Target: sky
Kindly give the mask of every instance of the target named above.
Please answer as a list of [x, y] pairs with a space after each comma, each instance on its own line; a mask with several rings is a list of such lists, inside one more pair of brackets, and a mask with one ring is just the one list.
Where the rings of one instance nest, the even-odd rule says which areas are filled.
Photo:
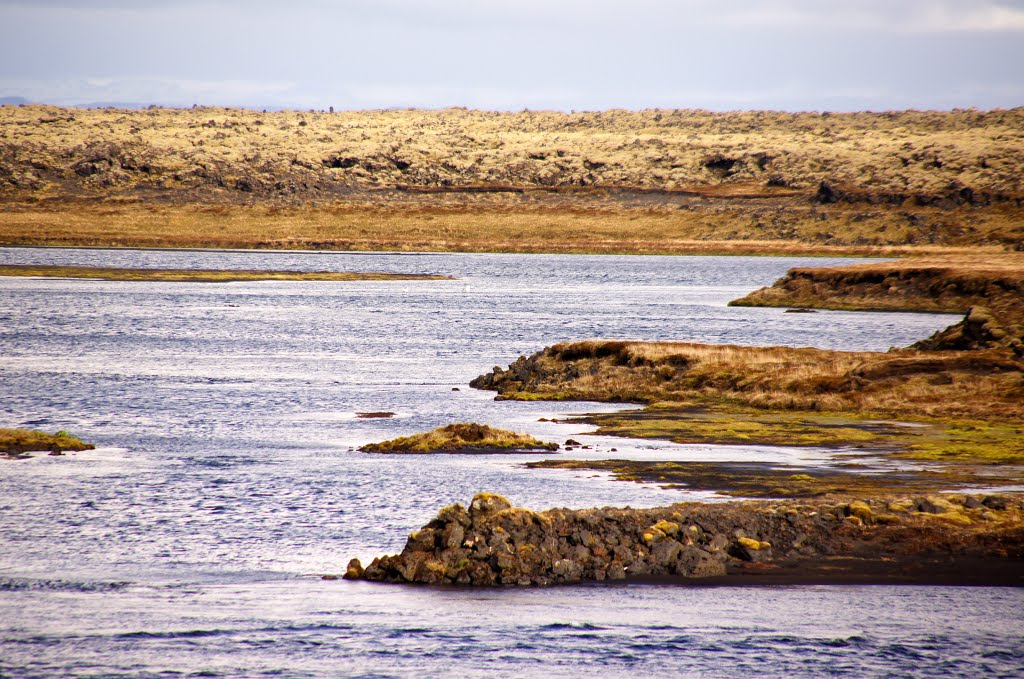
[[33, 101], [70, 105], [106, 102], [190, 106], [194, 104], [308, 109], [431, 108], [458, 106], [491, 110], [583, 110], [667, 108], [806, 110], [983, 109], [1024, 106], [1024, 0], [315, 0], [0, 0], [0, 97], [19, 96]]

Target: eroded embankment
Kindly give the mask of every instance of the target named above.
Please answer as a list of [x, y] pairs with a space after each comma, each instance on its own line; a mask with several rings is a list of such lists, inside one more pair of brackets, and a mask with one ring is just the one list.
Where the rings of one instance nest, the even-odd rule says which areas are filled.
[[663, 576], [712, 582], [935, 582], [1024, 585], [1024, 500], [1018, 497], [980, 496], [881, 498], [836, 502], [735, 502], [719, 504], [683, 504], [651, 509], [556, 509], [540, 512], [514, 507], [501, 496], [479, 494], [467, 509], [458, 504], [443, 508], [434, 520], [411, 534], [402, 554], [377, 558], [364, 570], [356, 559], [350, 563], [346, 578], [378, 581], [487, 586], [502, 585], [541, 585]]
[[674, 342], [589, 341], [556, 344], [528, 357], [521, 357], [504, 369], [498, 367], [470, 382], [474, 388], [498, 391], [498, 399], [539, 400], [583, 400], [645, 403], [672, 402], [785, 411], [830, 412], [909, 418], [934, 417], [1024, 422], [1024, 363], [1007, 351], [925, 352], [911, 350], [884, 352], [843, 352], [804, 348], [709, 345]]
[[760, 306], [860, 310], [950, 312], [968, 314], [963, 321], [917, 344], [913, 348], [930, 350], [1008, 349], [1024, 357], [1024, 257], [1009, 254], [989, 257], [915, 258], [894, 262], [823, 268], [794, 268], [770, 287], [763, 288], [729, 304], [739, 306]]

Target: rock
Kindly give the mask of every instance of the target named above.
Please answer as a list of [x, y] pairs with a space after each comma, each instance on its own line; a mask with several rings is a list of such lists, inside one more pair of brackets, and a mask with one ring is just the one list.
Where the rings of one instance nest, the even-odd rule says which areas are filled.
[[847, 508], [847, 514], [857, 518], [865, 524], [873, 523], [873, 512], [869, 505], [863, 501], [857, 500], [849, 504]]
[[483, 515], [491, 514], [502, 510], [511, 508], [511, 503], [505, 498], [499, 495], [484, 492], [474, 496], [469, 509], [469, 513], [470, 517], [477, 517]]
[[[896, 499], [887, 502], [857, 500], [836, 504], [825, 501], [730, 502], [707, 505], [692, 503], [649, 509], [610, 508], [578, 510], [556, 509], [540, 512], [514, 507], [505, 497], [482, 492], [473, 498], [468, 511], [459, 503], [442, 508], [436, 518], [410, 536], [401, 555], [378, 557], [364, 571], [354, 559], [344, 577], [387, 582], [410, 582], [480, 586], [560, 584], [648, 576], [699, 578], [727, 576], [782, 559], [791, 562], [810, 562], [832, 569], [830, 557], [852, 557], [898, 575], [903, 565], [925, 558], [1024, 558], [1024, 533], [1019, 528], [1024, 499], [996, 496], [977, 501], [980, 509], [964, 511], [968, 496]], [[954, 509], [944, 512], [920, 512], [919, 507], [943, 508], [946, 502]], [[873, 507], [899, 507], [892, 513], [876, 513]], [[989, 509], [984, 502], [1001, 505], [1005, 510]]]
[[465, 530], [463, 526], [458, 523], [453, 522], [448, 524], [445, 528], [442, 534], [442, 544], [449, 549], [455, 549], [462, 546], [465, 536]]
[[1005, 497], [994, 495], [990, 495], [981, 500], [981, 504], [990, 509], [1000, 511], [1006, 510], [1007, 506], [1007, 500]]
[[437, 534], [431, 527], [425, 527], [410, 534], [405, 548], [412, 551], [422, 551], [424, 552], [433, 551], [436, 543]]
[[746, 537], [739, 537], [729, 553], [745, 561], [758, 563], [770, 560], [771, 556], [771, 544], [769, 543]]
[[695, 547], [689, 547], [683, 553], [677, 565], [676, 574], [686, 577], [697, 578], [717, 577], [726, 575], [727, 570], [725, 564], [706, 551]]
[[360, 579], [364, 576], [365, 571], [358, 558], [354, 558], [349, 561], [343, 578], [349, 580]]
[[564, 445], [567, 446], [581, 446], [582, 444], [574, 439], [570, 438], [565, 441]]
[[916, 498], [917, 511], [932, 514], [938, 514], [951, 512], [960, 510], [957, 506], [943, 498], [934, 495], [923, 498]]

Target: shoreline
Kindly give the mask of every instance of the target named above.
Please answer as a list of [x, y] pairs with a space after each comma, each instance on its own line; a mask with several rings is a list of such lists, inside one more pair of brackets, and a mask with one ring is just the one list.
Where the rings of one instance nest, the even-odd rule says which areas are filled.
[[334, 282], [379, 281], [452, 281], [454, 277], [435, 274], [411, 274], [372, 272], [313, 272], [282, 270], [214, 269], [166, 269], [70, 266], [64, 265], [0, 265], [0, 277], [19, 278], [54, 278], [68, 280], [84, 280], [138, 282], [187, 282], [220, 283], [271, 281]]
[[[863, 238], [831, 243], [808, 237], [770, 236], [738, 226], [726, 230], [729, 220], [714, 212], [684, 218], [667, 211], [627, 208], [610, 212], [572, 207], [488, 209], [465, 205], [453, 210], [432, 206], [422, 208], [367, 205], [354, 209], [323, 206], [279, 214], [267, 206], [230, 205], [226, 206], [182, 205], [160, 206], [151, 211], [144, 204], [106, 208], [72, 202], [58, 206], [20, 208], [0, 200], [0, 247], [125, 249], [149, 251], [204, 251], [344, 253], [607, 255], [640, 256], [788, 256], [795, 257], [890, 258], [978, 255], [1001, 256], [1011, 251], [1009, 244], [899, 242]], [[724, 219], [722, 227], [705, 225]]]

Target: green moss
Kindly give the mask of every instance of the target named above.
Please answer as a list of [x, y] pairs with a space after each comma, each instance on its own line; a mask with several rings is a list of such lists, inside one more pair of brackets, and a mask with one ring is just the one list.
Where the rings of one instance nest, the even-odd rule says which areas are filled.
[[1024, 464], [1024, 425], [975, 421], [928, 419], [900, 422], [881, 419], [870, 413], [814, 413], [757, 409], [719, 402], [701, 407], [689, 404], [657, 403], [640, 410], [588, 416], [579, 420], [598, 427], [597, 434], [644, 439], [664, 439], [679, 443], [794, 446], [848, 448], [893, 453], [901, 458], [987, 464], [1005, 463]]
[[893, 438], [905, 433], [897, 425], [869, 423], [861, 416], [814, 415], [806, 413], [764, 411], [734, 406], [720, 405], [698, 408], [690, 406], [656, 404], [643, 410], [587, 416], [586, 422], [597, 425], [599, 434], [637, 438], [658, 438], [680, 443], [736, 444], [835, 447], [875, 447], [886, 449], [893, 447]]
[[938, 425], [926, 432], [916, 441], [912, 442], [901, 456], [917, 459], [998, 464], [1024, 464], [1024, 425], [991, 423], [972, 421], [968, 422], [951, 422], [944, 426]]

